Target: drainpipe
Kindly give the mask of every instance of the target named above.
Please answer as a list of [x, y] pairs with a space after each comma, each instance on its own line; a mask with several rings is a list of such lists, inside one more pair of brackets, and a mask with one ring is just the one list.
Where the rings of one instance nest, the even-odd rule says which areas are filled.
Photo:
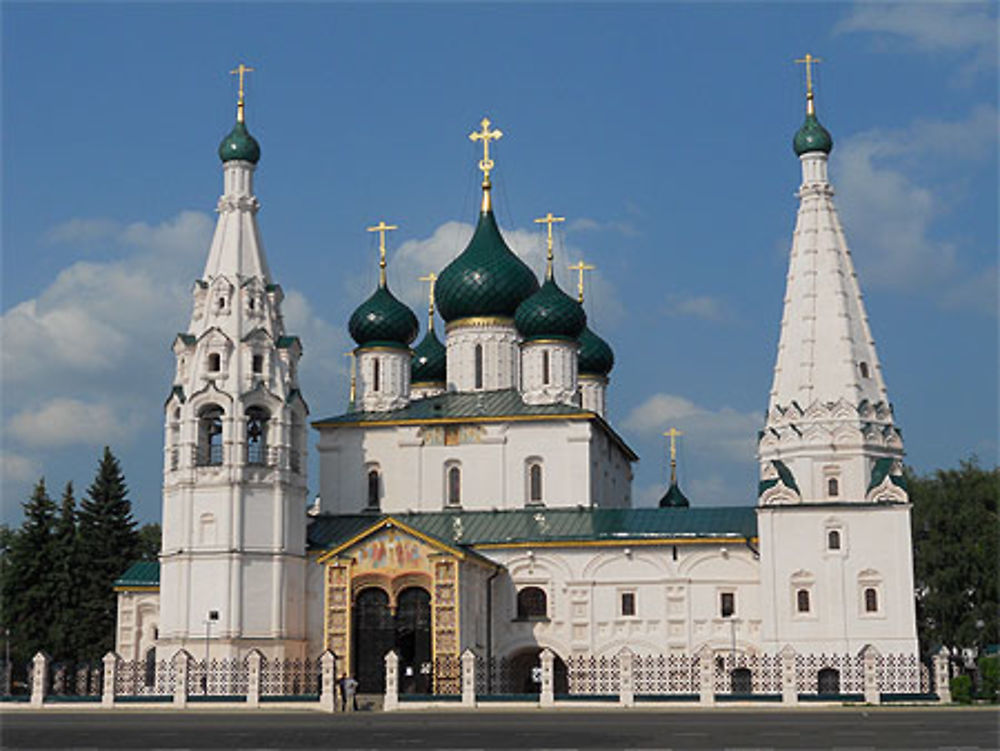
[[497, 566], [494, 571], [487, 579], [486, 596], [486, 678], [487, 694], [492, 693], [492, 633], [493, 611], [493, 581], [500, 573], [501, 567]]

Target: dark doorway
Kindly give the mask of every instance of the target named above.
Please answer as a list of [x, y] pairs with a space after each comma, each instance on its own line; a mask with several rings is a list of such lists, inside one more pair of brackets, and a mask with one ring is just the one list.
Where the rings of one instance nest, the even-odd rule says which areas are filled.
[[818, 693], [822, 695], [832, 695], [840, 693], [840, 688], [839, 671], [832, 668], [823, 668], [817, 673]]
[[[529, 694], [539, 694], [541, 690], [541, 663], [540, 656], [541, 648], [526, 650], [511, 657], [510, 667], [512, 687], [516, 693]], [[553, 669], [553, 684], [554, 694], [569, 694], [567, 666], [559, 656], [555, 654]]]
[[748, 695], [752, 693], [752, 675], [750, 670], [746, 668], [736, 668], [731, 673], [731, 694]]
[[395, 624], [395, 646], [399, 659], [399, 692], [405, 694], [415, 693], [422, 694], [431, 693], [432, 658], [431, 649], [431, 609], [429, 592], [416, 586], [402, 591], [398, 597]]
[[385, 688], [385, 676], [384, 655], [395, 646], [395, 625], [389, 606], [389, 596], [380, 588], [368, 588], [361, 591], [357, 597], [353, 610], [352, 637], [352, 651], [354, 666], [354, 676], [358, 682], [358, 693], [383, 693]]

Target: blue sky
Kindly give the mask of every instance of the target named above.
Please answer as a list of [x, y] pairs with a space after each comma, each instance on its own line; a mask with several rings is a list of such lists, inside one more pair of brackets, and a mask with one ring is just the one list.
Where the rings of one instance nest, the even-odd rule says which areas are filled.
[[[756, 480], [753, 443], [768, 399], [800, 173], [789, 141], [803, 119], [803, 70], [792, 61], [807, 51], [824, 59], [817, 71], [818, 114], [835, 138], [830, 170], [910, 464], [923, 472], [976, 454], [989, 463], [997, 457], [997, 21], [995, 4], [702, 3], [584, 4], [4, 4], [2, 10], [2, 467], [3, 521], [16, 521], [32, 484], [43, 474], [55, 495], [68, 479], [85, 489], [105, 442], [121, 457], [139, 519], [159, 519], [163, 404], [173, 371], [170, 340], [188, 325], [191, 283], [202, 271], [222, 180], [215, 148], [233, 122], [236, 85], [228, 71], [241, 60], [257, 68], [248, 81], [248, 125], [263, 147], [257, 180], [261, 228], [273, 275], [286, 291], [286, 323], [304, 339], [303, 387], [315, 419], [342, 411], [347, 396], [346, 319], [376, 282], [376, 252], [365, 227], [383, 218], [401, 227], [390, 236], [390, 285], [420, 312], [425, 308], [418, 276], [439, 269], [463, 248], [478, 206], [478, 152], [466, 136], [486, 114], [506, 133], [495, 150], [496, 211], [510, 244], [540, 270], [543, 244], [532, 219], [549, 211], [567, 217], [556, 248], [564, 265], [583, 257], [599, 269], [587, 282], [590, 325], [613, 345], [617, 359], [608, 400], [612, 422], [640, 454], [633, 496], [645, 506], [663, 493], [663, 430], [672, 425], [686, 432], [679, 451], [682, 486], [697, 505], [752, 504]], [[319, 484], [313, 455], [309, 486]]]

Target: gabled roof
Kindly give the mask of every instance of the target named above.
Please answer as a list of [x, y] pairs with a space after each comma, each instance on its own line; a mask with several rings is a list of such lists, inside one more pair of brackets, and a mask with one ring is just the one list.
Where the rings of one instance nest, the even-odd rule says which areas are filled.
[[440, 512], [391, 514], [321, 515], [312, 520], [307, 533], [309, 549], [333, 550], [377, 527], [390, 518], [444, 545], [475, 549], [512, 546], [525, 543], [550, 545], [640, 543], [668, 540], [697, 542], [723, 538], [735, 542], [751, 540], [757, 537], [756, 510], [753, 506], [708, 508], [576, 509], [548, 509], [544, 508], [495, 511]]
[[160, 579], [160, 566], [158, 561], [141, 561], [132, 564], [119, 578], [114, 581], [114, 589], [119, 590], [158, 588]]

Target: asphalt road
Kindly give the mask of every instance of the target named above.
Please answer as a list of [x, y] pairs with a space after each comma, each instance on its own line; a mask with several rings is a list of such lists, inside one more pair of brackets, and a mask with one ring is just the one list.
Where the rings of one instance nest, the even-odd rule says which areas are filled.
[[697, 711], [636, 709], [626, 710], [511, 711], [362, 713], [326, 715], [312, 712], [134, 712], [126, 710], [81, 712], [7, 712], [0, 714], [0, 742], [4, 749], [67, 748], [150, 749], [217, 748], [264, 749], [334, 748], [339, 749], [507, 748], [798, 749], [998, 749], [998, 712], [980, 709], [854, 709], [796, 710], [798, 711], [721, 709]]

